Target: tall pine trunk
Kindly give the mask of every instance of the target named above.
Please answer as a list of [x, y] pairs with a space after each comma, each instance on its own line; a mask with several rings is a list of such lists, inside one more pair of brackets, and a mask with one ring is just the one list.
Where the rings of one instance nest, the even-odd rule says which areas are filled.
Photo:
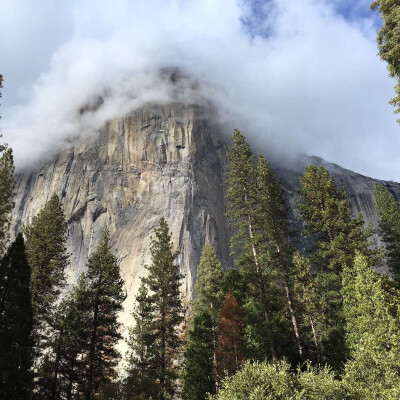
[[[265, 286], [264, 279], [262, 275], [261, 267], [260, 266], [258, 252], [253, 242], [252, 249], [254, 261], [256, 268], [260, 281], [260, 286], [263, 304], [264, 312], [264, 319], [267, 325], [266, 334], [267, 338], [269, 342], [270, 346], [271, 355], [274, 360], [278, 359], [276, 350], [275, 346], [275, 342], [273, 337], [268, 326], [269, 324], [269, 317]], [[248, 215], [248, 219], [249, 235], [252, 241], [254, 239], [253, 226], [251, 218], [251, 215]], [[246, 202], [247, 200], [247, 196], [245, 196]]]
[[57, 344], [56, 351], [56, 356], [54, 368], [54, 374], [52, 388], [51, 396], [51, 400], [56, 400], [57, 391], [58, 377], [60, 358], [61, 347], [60, 345], [63, 335], [63, 330], [61, 327], [60, 333]]
[[86, 400], [91, 400], [92, 396], [93, 386], [93, 381], [94, 367], [95, 355], [97, 336], [98, 314], [99, 298], [99, 289], [101, 282], [102, 277], [100, 273], [97, 290], [95, 298], [94, 309], [93, 323], [92, 327], [91, 338], [89, 353], [89, 368], [87, 381], [87, 385], [85, 397]]
[[293, 305], [293, 303], [290, 290], [287, 281], [285, 281], [285, 288], [286, 296], [288, 304], [289, 311], [291, 316], [291, 320], [296, 339], [297, 344], [300, 357], [304, 357], [304, 351], [298, 325], [295, 311]]

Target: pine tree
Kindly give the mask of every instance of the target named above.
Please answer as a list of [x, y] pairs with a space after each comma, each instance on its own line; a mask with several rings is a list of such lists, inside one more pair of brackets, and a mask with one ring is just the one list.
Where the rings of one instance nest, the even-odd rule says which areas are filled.
[[84, 355], [85, 369], [84, 395], [86, 400], [91, 400], [107, 384], [116, 377], [115, 368], [118, 362], [119, 356], [116, 345], [121, 336], [117, 319], [118, 312], [122, 310], [122, 302], [126, 299], [123, 290], [123, 281], [120, 276], [119, 266], [116, 258], [111, 252], [109, 244], [109, 232], [105, 230], [100, 244], [96, 251], [90, 257], [88, 263], [88, 270], [86, 275], [87, 285], [86, 301], [89, 314], [89, 336], [86, 350]]
[[[212, 389], [208, 390], [211, 393], [215, 393], [216, 389], [217, 364], [216, 351], [219, 319], [223, 300], [222, 293], [220, 289], [223, 278], [223, 270], [221, 264], [216, 255], [210, 243], [206, 242], [203, 248], [202, 254], [197, 271], [197, 279], [195, 287], [197, 297], [193, 302], [192, 313], [193, 311], [193, 318], [205, 313], [209, 315], [211, 319], [213, 361], [211, 377], [212, 381]], [[196, 349], [203, 353], [204, 348], [191, 342], [192, 339], [196, 340], [197, 331], [191, 334], [194, 329], [200, 330], [202, 328], [198, 325], [196, 329], [193, 325], [189, 334], [187, 348], [192, 357]], [[204, 387], [207, 387], [209, 382], [209, 375], [203, 375], [204, 383]], [[185, 371], [185, 379], [189, 380], [193, 379], [188, 371]], [[207, 324], [204, 315], [196, 324], [202, 323]], [[188, 366], [193, 370], [190, 360]], [[204, 354], [199, 354], [200, 359]], [[208, 350], [208, 343], [205, 345]], [[205, 325], [202, 329], [207, 329]], [[199, 376], [195, 379], [200, 379]]]
[[311, 264], [308, 258], [301, 255], [299, 251], [296, 251], [293, 256], [293, 287], [296, 304], [296, 308], [300, 311], [300, 321], [302, 341], [305, 345], [307, 350], [307, 359], [321, 363], [321, 353], [322, 355], [321, 343], [323, 324], [323, 306], [319, 295], [318, 294], [317, 282], [315, 278], [315, 274], [311, 272]]
[[304, 358], [304, 351], [298, 319], [298, 310], [295, 309], [295, 304], [293, 294], [293, 267], [292, 262], [294, 249], [290, 240], [292, 234], [289, 227], [289, 211], [283, 189], [280, 183], [271, 170], [270, 166], [262, 155], [260, 156], [257, 166], [257, 189], [256, 216], [258, 224], [261, 228], [261, 255], [260, 259], [263, 264], [268, 265], [271, 272], [271, 278], [277, 280], [278, 289], [275, 296], [286, 302], [286, 312], [290, 317], [294, 335], [297, 345], [297, 349], [300, 357]]
[[209, 312], [201, 311], [192, 317], [190, 329], [188, 333], [188, 342], [185, 349], [184, 356], [184, 368], [183, 375], [184, 381], [182, 393], [183, 400], [205, 400], [207, 397], [207, 393], [215, 394], [215, 368], [214, 364], [215, 344], [215, 339], [214, 322]]
[[[91, 331], [91, 310], [88, 306], [87, 295], [89, 291], [88, 287], [88, 283], [84, 274], [80, 275], [77, 285], [76, 284], [60, 306], [61, 316], [61, 326], [59, 329], [60, 334], [60, 349], [59, 364], [60, 382], [59, 384], [60, 398], [69, 400], [75, 397], [78, 393], [83, 392], [85, 380], [85, 360], [84, 356], [87, 352], [88, 345]], [[52, 348], [57, 350], [57, 347]], [[53, 349], [53, 354], [56, 353]]]
[[0, 254], [4, 254], [4, 240], [7, 239], [7, 235], [9, 226], [11, 212], [14, 206], [13, 198], [14, 194], [14, 165], [12, 149], [7, 147], [7, 145], [0, 145], [0, 217]]
[[400, 294], [398, 290], [386, 276], [380, 276], [372, 269], [370, 260], [366, 257], [359, 254], [355, 258], [354, 268], [345, 267], [343, 274], [344, 311], [346, 319], [346, 342], [350, 355], [350, 359], [346, 365], [345, 383], [355, 392], [355, 398], [362, 399], [400, 399]]
[[54, 194], [44, 207], [32, 220], [31, 224], [25, 229], [27, 258], [32, 271], [31, 280], [31, 286], [32, 302], [34, 314], [34, 331], [36, 355], [39, 356], [48, 345], [48, 341], [52, 336], [50, 325], [56, 310], [57, 301], [61, 290], [65, 284], [64, 271], [68, 263], [68, 254], [66, 249], [67, 231], [67, 224], [61, 204], [57, 196]]
[[398, 28], [400, 21], [400, 6], [397, 0], [377, 0], [372, 2], [371, 9], [376, 10], [380, 13], [383, 19], [383, 25], [380, 29], [377, 35], [377, 41], [380, 58], [388, 63], [389, 76], [398, 80], [395, 87], [396, 97], [389, 102], [396, 107], [395, 113], [400, 113], [400, 34]]
[[[263, 319], [262, 336], [267, 338], [266, 345], [269, 349], [269, 356], [277, 360], [276, 342], [272, 317], [272, 301], [268, 283], [273, 281], [267, 266], [262, 263], [261, 246], [262, 237], [260, 233], [260, 228], [257, 224], [257, 176], [254, 164], [254, 155], [244, 137], [239, 130], [235, 130], [233, 137], [234, 144], [229, 148], [228, 155], [229, 164], [227, 197], [229, 206], [228, 216], [236, 233], [231, 240], [231, 247], [238, 263], [252, 286], [252, 293], [250, 301], [254, 306], [253, 310], [254, 316], [249, 320], [254, 320], [258, 312]], [[257, 322], [258, 328], [261, 323]]]
[[[14, 206], [13, 200], [14, 190], [14, 166], [12, 149], [8, 148], [8, 144], [0, 144], [0, 255], [3, 255], [4, 251], [4, 241], [7, 237], [8, 227], [10, 220], [10, 214]], [[1, 92], [3, 80], [3, 76], [0, 73], [0, 99], [2, 96], [2, 92]]]
[[33, 321], [30, 289], [29, 285], [31, 272], [26, 257], [24, 240], [20, 233], [11, 245], [0, 263], [0, 383], [0, 398], [12, 400], [29, 399], [32, 388], [32, 378], [31, 373], [32, 361], [32, 345], [31, 334]]
[[84, 380], [84, 364], [82, 358], [86, 351], [91, 327], [89, 310], [87, 304], [88, 287], [83, 273], [79, 279], [77, 284], [58, 306], [54, 316], [51, 321], [51, 326], [53, 334], [49, 345], [50, 349], [47, 352], [40, 366], [41, 374], [39, 374], [39, 385], [38, 398], [48, 398], [52, 400], [59, 399], [72, 399], [79, 391], [82, 387]]
[[134, 326], [130, 329], [128, 345], [129, 345], [129, 364], [127, 378], [124, 387], [124, 393], [127, 400], [155, 398], [158, 398], [160, 390], [159, 384], [154, 379], [152, 375], [153, 369], [155, 362], [156, 349], [154, 343], [154, 322], [155, 318], [153, 304], [148, 292], [146, 285], [142, 281], [136, 300], [136, 304], [132, 313], [135, 322]]
[[369, 249], [368, 239], [370, 235], [369, 230], [363, 230], [363, 221], [360, 215], [355, 219], [351, 219], [344, 189], [337, 190], [333, 179], [325, 168], [312, 165], [307, 167], [304, 174], [300, 179], [300, 195], [301, 201], [299, 208], [304, 225], [303, 235], [312, 236], [315, 241], [310, 259], [316, 266], [318, 271], [315, 277], [324, 316], [323, 339], [321, 344], [324, 349], [325, 355], [333, 367], [340, 369], [345, 358], [343, 341], [344, 337], [344, 322], [342, 313], [341, 272], [345, 265], [352, 265], [356, 252], [371, 256], [375, 253]]
[[228, 292], [225, 297], [219, 325], [219, 332], [217, 352], [219, 375], [221, 378], [225, 373], [232, 374], [234, 373], [239, 369], [243, 362], [243, 325], [241, 317], [242, 312], [235, 298], [231, 292]]
[[334, 179], [324, 167], [318, 167], [311, 165], [306, 167], [304, 175], [300, 179], [300, 192], [301, 202], [299, 206], [301, 217], [305, 225], [303, 235], [312, 236], [316, 239], [313, 251], [312, 260], [321, 270], [331, 271], [339, 275], [344, 265], [351, 265], [357, 251], [367, 255], [372, 255], [367, 239], [370, 235], [369, 230], [363, 230], [364, 223], [360, 214], [356, 219], [351, 219], [345, 191], [343, 189], [337, 190]]
[[172, 251], [171, 235], [166, 220], [162, 217], [159, 227], [155, 229], [155, 237], [152, 241], [150, 250], [152, 258], [152, 263], [148, 268], [148, 277], [142, 280], [147, 287], [150, 295], [154, 317], [152, 324], [154, 337], [153, 347], [155, 356], [152, 375], [156, 382], [158, 381], [160, 386], [160, 392], [159, 399], [173, 399], [177, 391], [176, 383], [177, 375], [177, 367], [176, 363], [180, 352], [181, 342], [179, 335], [179, 327], [183, 320], [183, 311], [180, 296], [180, 287], [182, 276], [179, 272], [179, 268], [175, 262], [178, 253]]
[[381, 184], [375, 184], [375, 196], [379, 218], [379, 226], [380, 234], [385, 243], [385, 247], [387, 260], [390, 271], [396, 280], [400, 282], [400, 206], [391, 193]]
[[221, 264], [210, 243], [206, 242], [203, 248], [199, 265], [197, 271], [197, 279], [195, 289], [197, 296], [196, 300], [193, 301], [193, 309], [194, 313], [204, 311], [210, 313], [214, 324], [218, 324], [218, 321], [223, 299], [221, 297], [220, 287], [223, 280], [223, 270]]

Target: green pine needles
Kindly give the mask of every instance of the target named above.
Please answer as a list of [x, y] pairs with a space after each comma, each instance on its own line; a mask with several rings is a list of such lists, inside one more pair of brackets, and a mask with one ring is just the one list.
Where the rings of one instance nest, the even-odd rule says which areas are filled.
[[375, 184], [375, 196], [378, 214], [379, 216], [379, 232], [385, 244], [385, 253], [390, 272], [397, 281], [400, 281], [400, 206], [391, 193], [381, 184]]
[[183, 309], [180, 294], [181, 281], [183, 277], [176, 262], [178, 252], [173, 251], [173, 245], [167, 222], [162, 217], [159, 227], [155, 229], [155, 237], [152, 241], [150, 249], [153, 263], [147, 267], [148, 276], [142, 279], [142, 285], [134, 313], [136, 325], [131, 332], [131, 343], [136, 343], [132, 349], [131, 364], [129, 368], [131, 373], [128, 379], [130, 398], [148, 398], [152, 396], [157, 399], [165, 400], [174, 398], [178, 391], [177, 383], [179, 367], [178, 361], [181, 350], [182, 341], [180, 331], [183, 320]]

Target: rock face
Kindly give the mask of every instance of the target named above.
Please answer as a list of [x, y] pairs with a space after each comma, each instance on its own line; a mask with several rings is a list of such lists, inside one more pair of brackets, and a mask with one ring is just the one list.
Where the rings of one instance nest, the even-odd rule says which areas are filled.
[[[97, 136], [61, 153], [52, 161], [35, 170], [26, 171], [18, 175], [16, 205], [13, 215], [13, 229], [17, 232], [41, 209], [54, 192], [61, 198], [69, 224], [68, 247], [71, 254], [71, 263], [68, 273], [69, 279], [72, 284], [85, 268], [88, 256], [98, 244], [102, 231], [106, 226], [110, 230], [112, 247], [120, 262], [121, 273], [126, 285], [128, 295], [122, 320], [126, 325], [130, 323], [129, 313], [142, 276], [146, 273], [144, 266], [150, 263], [150, 246], [152, 232], [163, 215], [171, 228], [174, 245], [180, 249], [179, 265], [186, 278], [182, 289], [187, 299], [192, 298], [196, 269], [204, 242], [208, 240], [214, 245], [225, 268], [232, 265], [229, 255], [229, 238], [225, 210], [223, 178], [226, 166], [226, 142], [217, 124], [213, 122], [211, 109], [204, 106], [177, 104], [160, 106], [149, 106], [131, 113], [123, 118], [110, 121]], [[289, 168], [275, 166], [276, 173], [282, 179], [295, 214], [295, 209], [298, 178], [306, 164], [313, 163], [326, 166], [348, 191], [353, 213], [361, 212], [367, 223], [376, 228], [377, 219], [373, 198], [374, 180], [325, 162], [321, 159], [305, 157], [297, 166]], [[383, 182], [400, 200], [400, 184]]]
[[68, 249], [72, 255], [68, 276], [72, 284], [85, 268], [88, 256], [98, 244], [102, 230], [106, 227], [110, 230], [112, 249], [120, 261], [121, 273], [126, 285], [127, 295], [124, 320], [128, 322], [130, 309], [141, 278], [146, 272], [144, 266], [151, 262], [149, 248], [153, 231], [163, 215], [166, 219], [172, 232], [173, 243], [180, 252], [178, 261], [182, 272], [186, 277], [182, 290], [188, 299], [192, 296], [196, 270], [204, 241], [208, 240], [215, 245], [222, 260], [229, 262], [229, 238], [225, 229], [223, 181], [225, 149], [212, 122], [211, 113], [207, 108], [193, 105], [172, 104], [167, 106], [150, 106], [134, 112], [123, 118], [110, 121], [98, 136], [58, 155], [55, 160], [34, 171], [27, 171], [18, 175], [16, 205], [13, 216], [13, 228], [16, 232], [29, 222], [55, 192], [62, 201], [69, 224]]

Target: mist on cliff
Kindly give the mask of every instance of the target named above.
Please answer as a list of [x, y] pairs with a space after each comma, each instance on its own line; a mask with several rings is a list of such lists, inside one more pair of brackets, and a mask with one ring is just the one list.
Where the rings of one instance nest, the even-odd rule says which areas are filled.
[[[393, 96], [393, 81], [388, 78], [385, 64], [378, 59], [375, 40], [377, 22], [372, 13], [367, 12], [369, 1], [362, 0], [350, 7], [345, 0], [281, 0], [259, 1], [211, 0], [85, 1], [54, 2], [50, 0], [32, 3], [21, 0], [5, 0], [0, 5], [0, 67], [5, 79], [1, 109], [2, 121], [1, 129], [5, 139], [14, 149], [17, 166], [24, 167], [48, 159], [64, 146], [66, 140], [94, 134], [111, 118], [122, 116], [131, 110], [149, 102], [190, 101], [208, 100], [215, 104], [222, 124], [228, 133], [238, 126], [258, 151], [276, 155], [305, 153], [317, 155], [346, 167], [374, 177], [399, 180], [400, 170], [400, 141], [396, 119], [387, 101]], [[177, 86], [162, 72], [177, 67], [186, 78], [180, 80]], [[80, 113], [81, 107], [94, 105], [92, 112]]]

